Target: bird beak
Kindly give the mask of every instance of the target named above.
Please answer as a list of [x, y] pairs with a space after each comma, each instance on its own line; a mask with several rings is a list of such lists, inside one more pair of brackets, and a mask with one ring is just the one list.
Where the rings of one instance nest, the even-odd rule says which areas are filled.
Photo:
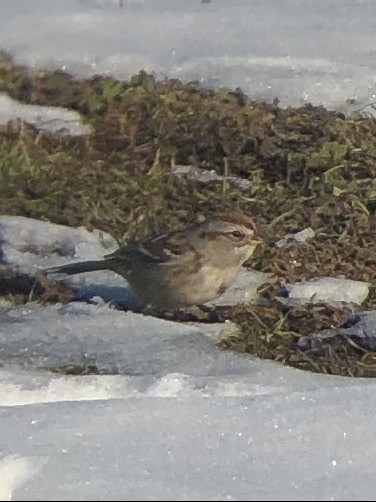
[[258, 246], [258, 245], [263, 243], [263, 240], [259, 239], [251, 239], [249, 242], [251, 245], [255, 247]]

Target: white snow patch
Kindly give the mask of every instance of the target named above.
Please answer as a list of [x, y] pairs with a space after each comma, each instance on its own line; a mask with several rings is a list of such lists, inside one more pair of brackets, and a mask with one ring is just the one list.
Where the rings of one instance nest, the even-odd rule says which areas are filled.
[[[106, 307], [73, 302], [65, 306], [57, 305], [42, 306], [30, 303], [23, 307], [0, 311], [0, 363], [5, 364], [13, 363], [25, 368], [56, 368], [72, 364], [86, 366], [94, 363], [101, 373], [129, 375], [149, 375], [153, 378], [173, 373], [179, 373], [200, 376], [214, 376], [228, 371], [230, 375], [241, 372], [244, 367], [250, 367], [249, 358], [239, 359], [237, 371], [232, 367], [232, 358], [228, 353], [216, 349], [213, 334], [215, 327], [219, 333], [227, 324], [208, 325], [201, 323], [195, 325], [168, 321], [131, 312], [123, 312]], [[205, 336], [208, 328], [209, 335]]]
[[12, 500], [14, 491], [20, 487], [29, 479], [35, 475], [42, 467], [45, 461], [37, 458], [23, 457], [19, 457], [15, 455], [10, 455], [0, 460], [0, 500], [6, 501], [7, 500]]
[[23, 104], [14, 100], [5, 94], [0, 94], [0, 124], [7, 124], [8, 121], [19, 119], [33, 125], [40, 131], [63, 135], [79, 136], [91, 134], [92, 130], [91, 125], [83, 125], [81, 116], [78, 112], [59, 107], [30, 105]]
[[187, 395], [192, 388], [192, 386], [189, 381], [189, 376], [177, 373], [173, 373], [167, 375], [159, 380], [149, 389], [148, 394], [153, 397], [175, 397]]
[[375, 82], [374, 33], [375, 3], [371, 0], [343, 0], [339, 2], [324, 0], [286, 0], [282, 2], [271, 0], [247, 2], [243, 0], [213, 0], [209, 5], [196, 0], [180, 2], [161, 0], [124, 1], [124, 8], [120, 9], [118, 0], [87, 1], [83, 0], [66, 0], [62, 2], [35, 0], [31, 3], [15, 0], [11, 2], [0, 2], [0, 46], [11, 51], [19, 62], [35, 67], [64, 70], [77, 75], [110, 74], [118, 78], [127, 78], [141, 69], [164, 76], [201, 81], [204, 85], [235, 88], [240, 87], [253, 97], [270, 101], [277, 97], [283, 106], [300, 105], [308, 102], [347, 110], [346, 100], [353, 99], [360, 106], [375, 101]]
[[376, 102], [373, 102], [359, 110], [359, 114], [365, 118], [374, 119], [376, 119]]
[[[148, 396], [117, 400], [51, 403], [1, 409], [2, 449], [6, 458], [12, 455], [29, 458], [37, 451], [46, 461], [39, 475], [31, 477], [12, 491], [15, 500], [70, 500], [78, 498], [82, 500], [249, 500], [371, 500], [374, 492], [373, 471], [376, 449], [372, 441], [364, 442], [364, 434], [373, 422], [376, 399], [376, 389], [373, 382], [347, 379], [334, 379], [296, 372], [272, 393], [257, 393], [235, 397], [199, 397], [185, 396], [160, 398]], [[270, 376], [278, 366], [268, 365]]]
[[[14, 406], [27, 405], [35, 403], [45, 403], [69, 401], [97, 400], [108, 399], [117, 399], [137, 395], [137, 390], [128, 377], [120, 376], [103, 375], [99, 376], [93, 375], [83, 376], [79, 378], [71, 376], [64, 376], [50, 375], [47, 371], [45, 376], [39, 372], [26, 372], [13, 366], [13, 371], [5, 370], [0, 370], [0, 406]], [[16, 377], [13, 373], [18, 373]]]
[[288, 301], [299, 300], [300, 303], [321, 303], [334, 304], [342, 302], [348, 303], [361, 304], [368, 296], [370, 284], [366, 282], [340, 278], [330, 277], [322, 277], [293, 284], [287, 284], [285, 287], [288, 292]]
[[259, 296], [257, 291], [259, 287], [268, 282], [268, 280], [271, 276], [271, 274], [259, 272], [258, 271], [242, 269], [231, 286], [219, 297], [212, 301], [207, 303], [208, 305], [217, 306], [229, 306], [241, 303], [245, 303], [245, 304], [257, 302]]
[[282, 239], [281, 239], [275, 243], [276, 247], [281, 248], [281, 247], [285, 247], [288, 243], [290, 241], [294, 241], [298, 243], [300, 243], [304, 242], [309, 239], [315, 237], [315, 232], [311, 227], [307, 227], [307, 228], [293, 234], [288, 234]]
[[0, 216], [0, 256], [3, 263], [13, 265], [26, 272], [35, 272], [35, 266], [55, 264], [63, 258], [70, 258], [89, 259], [95, 259], [115, 250], [118, 246], [115, 240], [110, 235], [98, 230], [89, 231], [83, 227], [74, 228], [19, 216], [5, 216]]

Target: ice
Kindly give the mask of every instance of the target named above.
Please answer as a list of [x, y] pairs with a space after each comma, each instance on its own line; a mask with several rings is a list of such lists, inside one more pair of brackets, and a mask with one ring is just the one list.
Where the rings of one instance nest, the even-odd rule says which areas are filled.
[[79, 113], [74, 111], [63, 108], [22, 104], [12, 99], [8, 96], [4, 94], [0, 94], [0, 124], [7, 124], [8, 121], [19, 119], [33, 125], [40, 131], [63, 135], [77, 136], [90, 134], [92, 130], [91, 126], [83, 124]]
[[370, 284], [366, 282], [334, 277], [321, 277], [307, 281], [303, 281], [298, 283], [285, 285], [288, 295], [288, 302], [311, 303], [317, 303], [338, 304], [342, 302], [347, 303], [351, 303], [360, 305], [368, 296]]
[[63, 2], [4, 0], [0, 4], [0, 46], [11, 51], [18, 62], [51, 69], [59, 68], [81, 76], [89, 76], [97, 73], [114, 75], [119, 78], [126, 78], [141, 69], [162, 76], [178, 77], [184, 80], [197, 80], [206, 85], [215, 86], [240, 87], [253, 97], [270, 101], [277, 97], [283, 106], [310, 103], [347, 110], [347, 100], [353, 100], [359, 106], [375, 101], [376, 86], [374, 48], [374, 23], [376, 8], [374, 0], [300, 0], [268, 0], [247, 2], [243, 0], [215, 0], [208, 4], [195, 0], [180, 2], [172, 0], [156, 0], [124, 1], [124, 8], [119, 8], [118, 0], [87, 1], [79, 0], [67, 0]]

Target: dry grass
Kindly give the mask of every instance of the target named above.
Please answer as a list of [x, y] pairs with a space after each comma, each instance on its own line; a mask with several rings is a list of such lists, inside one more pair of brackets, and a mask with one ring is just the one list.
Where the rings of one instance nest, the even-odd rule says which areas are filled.
[[[183, 84], [175, 79], [158, 82], [142, 71], [126, 83], [105, 77], [77, 80], [62, 72], [30, 72], [14, 63], [4, 54], [0, 54], [0, 90], [26, 103], [62, 106], [78, 110], [95, 131], [90, 138], [61, 138], [39, 133], [28, 125], [12, 123], [0, 128], [0, 214], [23, 215], [72, 226], [83, 225], [90, 229], [95, 227], [110, 233], [119, 240], [142, 236], [149, 232], [176, 228], [219, 209], [240, 209], [252, 215], [265, 237], [265, 245], [249, 263], [252, 268], [273, 273], [278, 282], [293, 281], [325, 275], [376, 282], [376, 260], [374, 248], [376, 195], [376, 121], [353, 116], [348, 118], [320, 107], [307, 106], [297, 109], [280, 109], [271, 105], [253, 101], [241, 92], [223, 89], [216, 92], [203, 89], [195, 83]], [[296, 346], [296, 337], [308, 331], [317, 331], [327, 326], [340, 326], [347, 310], [312, 306], [287, 310], [272, 302], [271, 308], [240, 306], [226, 313], [241, 326], [241, 335], [222, 342], [221, 346], [250, 353], [309, 370], [342, 375], [374, 376], [374, 354], [365, 353], [342, 340], [331, 351], [320, 354], [301, 353]], [[219, 174], [238, 175], [253, 181], [248, 191], [241, 191], [224, 182], [222, 186], [207, 186], [170, 174], [171, 163], [194, 165], [206, 169], [215, 169]], [[305, 244], [278, 249], [273, 244], [287, 233], [311, 226], [317, 236]], [[40, 293], [34, 289], [36, 296], [45, 294], [45, 302], [69, 297], [69, 293], [41, 287]], [[12, 293], [12, 286], [3, 282], [2, 295], [14, 294], [24, 302], [29, 297], [25, 292]], [[374, 287], [365, 307], [374, 308]]]

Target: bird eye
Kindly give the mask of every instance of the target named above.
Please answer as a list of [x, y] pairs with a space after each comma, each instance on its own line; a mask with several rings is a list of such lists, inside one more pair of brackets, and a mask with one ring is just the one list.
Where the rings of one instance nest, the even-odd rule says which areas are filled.
[[231, 232], [232, 237], [236, 238], [238, 240], [242, 240], [245, 236], [245, 234], [240, 231], [236, 230], [236, 231]]

